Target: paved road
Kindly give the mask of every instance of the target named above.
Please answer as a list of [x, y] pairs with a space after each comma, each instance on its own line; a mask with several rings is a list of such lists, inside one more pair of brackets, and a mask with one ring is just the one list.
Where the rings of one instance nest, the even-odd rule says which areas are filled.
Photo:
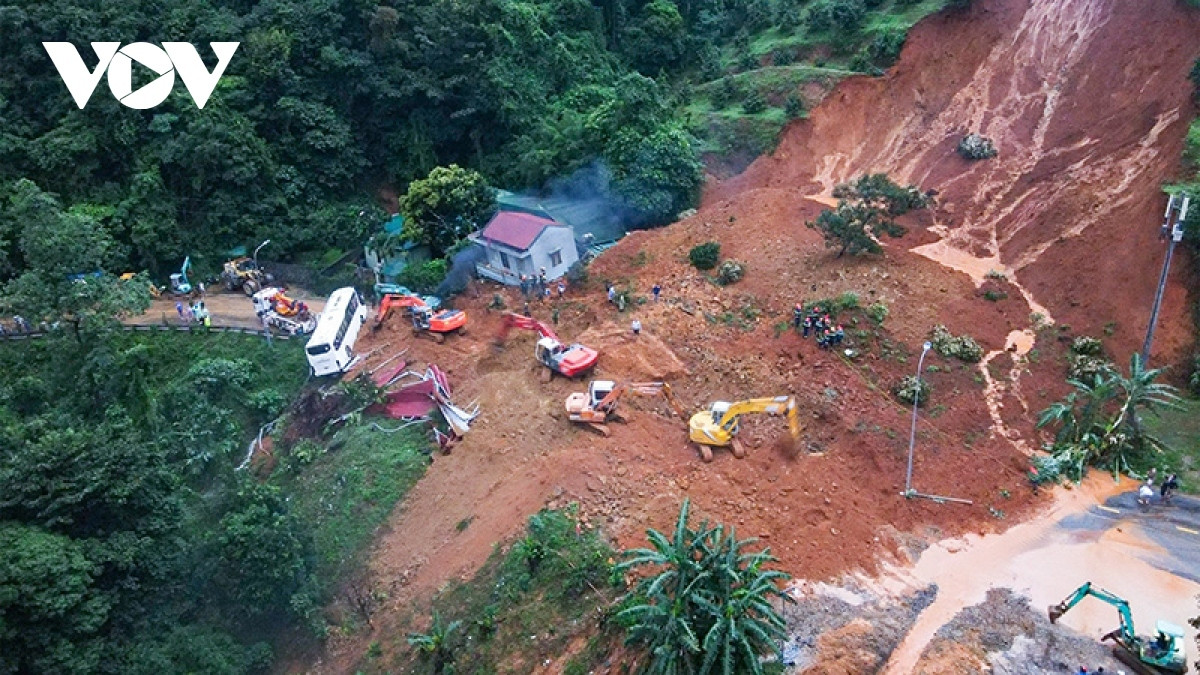
[[1131, 490], [1109, 498], [1104, 504], [1093, 506], [1087, 513], [1066, 517], [1059, 525], [1065, 529], [1100, 532], [1127, 524], [1134, 524], [1149, 538], [1167, 552], [1151, 561], [1158, 568], [1200, 584], [1200, 499], [1183, 495], [1174, 496], [1169, 505], [1164, 505], [1157, 496], [1148, 507], [1139, 506], [1136, 501], [1136, 489], [1139, 483], [1131, 481]]

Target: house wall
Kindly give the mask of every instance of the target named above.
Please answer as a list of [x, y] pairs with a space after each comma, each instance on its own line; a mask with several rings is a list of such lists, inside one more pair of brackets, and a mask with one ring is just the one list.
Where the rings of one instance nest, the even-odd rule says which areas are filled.
[[[547, 278], [553, 280], [565, 275], [570, 266], [579, 259], [573, 231], [568, 227], [556, 227], [546, 228], [533, 244], [530, 250], [531, 256], [532, 274], [536, 275], [543, 266], [546, 270]], [[554, 265], [551, 260], [551, 254], [557, 251], [561, 253], [561, 261], [558, 265]]]

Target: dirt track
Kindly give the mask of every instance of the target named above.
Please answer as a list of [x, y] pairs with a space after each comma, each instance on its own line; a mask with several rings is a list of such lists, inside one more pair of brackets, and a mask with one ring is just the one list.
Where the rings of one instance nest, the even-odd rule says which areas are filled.
[[[629, 402], [634, 418], [606, 439], [570, 425], [561, 412], [562, 399], [585, 383], [538, 383], [531, 337], [514, 336], [499, 354], [488, 345], [499, 319], [483, 310], [493, 289], [460, 299], [470, 316], [470, 334], [441, 346], [414, 340], [402, 326], [362, 339], [360, 352], [386, 343], [378, 359], [405, 345], [410, 361], [436, 363], [448, 371], [459, 401], [479, 401], [484, 414], [452, 456], [439, 457], [382, 533], [369, 561], [369, 576], [389, 597], [370, 631], [333, 640], [319, 662], [295, 667], [351, 673], [371, 640], [386, 650], [380, 667], [402, 663], [404, 630], [424, 622], [431, 593], [453, 578], [468, 576], [540, 506], [574, 500], [622, 546], [641, 542], [644, 527], [668, 528], [683, 496], [690, 497], [701, 515], [737, 524], [740, 534], [761, 536], [792, 575], [815, 581], [907, 562], [931, 541], [949, 535], [992, 531], [1022, 520], [1039, 502], [1024, 485], [1025, 448], [1041, 444], [1032, 417], [1063, 391], [1063, 339], [1117, 322], [1108, 348], [1121, 355], [1138, 345], [1153, 287], [1162, 250], [1156, 239], [1162, 204], [1158, 186], [1175, 167], [1190, 111], [1186, 78], [1200, 21], [1169, 0], [979, 0], [969, 13], [936, 17], [915, 29], [897, 67], [884, 78], [847, 80], [807, 120], [789, 128], [775, 156], [757, 161], [743, 176], [710, 188], [699, 214], [663, 230], [633, 233], [592, 265], [590, 284], [571, 290], [562, 310], [560, 333], [601, 349], [598, 377], [667, 377], [692, 411], [713, 401], [794, 392], [805, 414], [807, 454], [781, 452], [779, 420], [746, 418], [743, 434], [752, 450], [744, 461], [719, 452], [714, 463], [702, 466], [684, 440], [684, 423], [657, 413], [649, 400]], [[802, 222], [816, 216], [831, 185], [866, 171], [882, 171], [939, 192], [937, 211], [910, 218], [910, 235], [879, 259], [837, 260]], [[885, 392], [914, 367], [913, 352], [936, 322], [973, 336], [990, 352], [982, 370], [933, 355], [926, 361], [934, 394], [919, 426], [915, 484], [919, 490], [974, 500], [971, 507], [901, 499], [909, 414]], [[847, 328], [866, 356], [850, 363], [789, 332], [774, 333], [795, 302], [850, 291], [892, 310], [881, 329], [867, 323]], [[1007, 300], [986, 302], [972, 278], [908, 249], [941, 241], [961, 254], [959, 268], [1015, 270]], [[748, 263], [747, 277], [736, 286], [716, 288], [685, 262], [688, 248], [710, 238], [722, 242], [722, 255]], [[1158, 343], [1161, 354], [1181, 354], [1188, 335], [1183, 289], [1176, 282], [1168, 294]], [[1005, 349], [1040, 305], [1073, 330], [1042, 332], [1026, 359]], [[645, 296], [653, 283], [662, 283], [664, 300], [620, 315], [604, 300], [605, 279]], [[958, 138], [969, 129], [996, 138], [1001, 157], [969, 165], [953, 151]], [[635, 315], [646, 329], [636, 341], [624, 329]], [[534, 306], [537, 316], [549, 319], [549, 307]], [[474, 516], [462, 533], [455, 524]]]

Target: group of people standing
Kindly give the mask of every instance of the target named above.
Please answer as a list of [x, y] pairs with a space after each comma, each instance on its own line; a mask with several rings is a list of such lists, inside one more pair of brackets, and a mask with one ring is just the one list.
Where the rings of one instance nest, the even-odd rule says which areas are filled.
[[199, 323], [206, 327], [211, 327], [211, 320], [209, 312], [206, 307], [203, 300], [199, 300], [193, 303], [176, 302], [176, 307], [180, 320], [186, 325], [190, 325], [194, 323]]
[[807, 339], [811, 331], [815, 335], [818, 346], [823, 349], [832, 348], [843, 343], [845, 335], [842, 324], [833, 324], [830, 315], [822, 312], [820, 307], [813, 307], [806, 315], [802, 305], [798, 303], [794, 306], [793, 317], [793, 325], [796, 330], [802, 331], [802, 337]]
[[[552, 295], [552, 291], [546, 276], [546, 270], [543, 266], [537, 276], [531, 276], [521, 275], [519, 286], [523, 297], [526, 302], [530, 300], [532, 296], [544, 302], [550, 299]], [[566, 288], [565, 282], [560, 279], [557, 285], [557, 294], [560, 299], [564, 296]]]

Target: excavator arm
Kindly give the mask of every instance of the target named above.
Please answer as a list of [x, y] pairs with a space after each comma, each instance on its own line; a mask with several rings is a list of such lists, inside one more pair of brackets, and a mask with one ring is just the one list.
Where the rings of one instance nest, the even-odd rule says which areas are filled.
[[793, 396], [776, 396], [778, 397], [751, 399], [731, 404], [716, 424], [729, 433], [736, 427], [738, 419], [741, 415], [749, 413], [762, 413], [786, 415], [789, 423], [789, 431], [794, 439], [798, 439], [802, 430], [799, 423], [796, 401]]
[[633, 383], [628, 386], [628, 392], [640, 396], [662, 396], [672, 410], [682, 419], [687, 417], [686, 413], [683, 408], [674, 397], [672, 390], [669, 384], [665, 382], [646, 382], [642, 383]]
[[386, 294], [382, 299], [374, 326], [377, 329], [383, 324], [393, 308], [400, 307], [408, 307], [412, 308], [425, 306], [425, 304], [420, 298], [413, 296], [394, 294]]
[[1120, 618], [1120, 626], [1118, 630], [1123, 639], [1132, 644], [1136, 638], [1131, 611], [1128, 602], [1112, 593], [1102, 589], [1094, 588], [1089, 580], [1079, 587], [1060, 603], [1049, 608], [1049, 618], [1052, 624], [1082, 600], [1089, 595], [1116, 607]]
[[496, 339], [498, 343], [502, 343], [507, 337], [509, 332], [514, 328], [525, 330], [537, 331], [542, 337], [549, 338], [561, 343], [561, 341], [555, 332], [547, 325], [530, 317], [510, 312], [504, 315], [501, 326]]

